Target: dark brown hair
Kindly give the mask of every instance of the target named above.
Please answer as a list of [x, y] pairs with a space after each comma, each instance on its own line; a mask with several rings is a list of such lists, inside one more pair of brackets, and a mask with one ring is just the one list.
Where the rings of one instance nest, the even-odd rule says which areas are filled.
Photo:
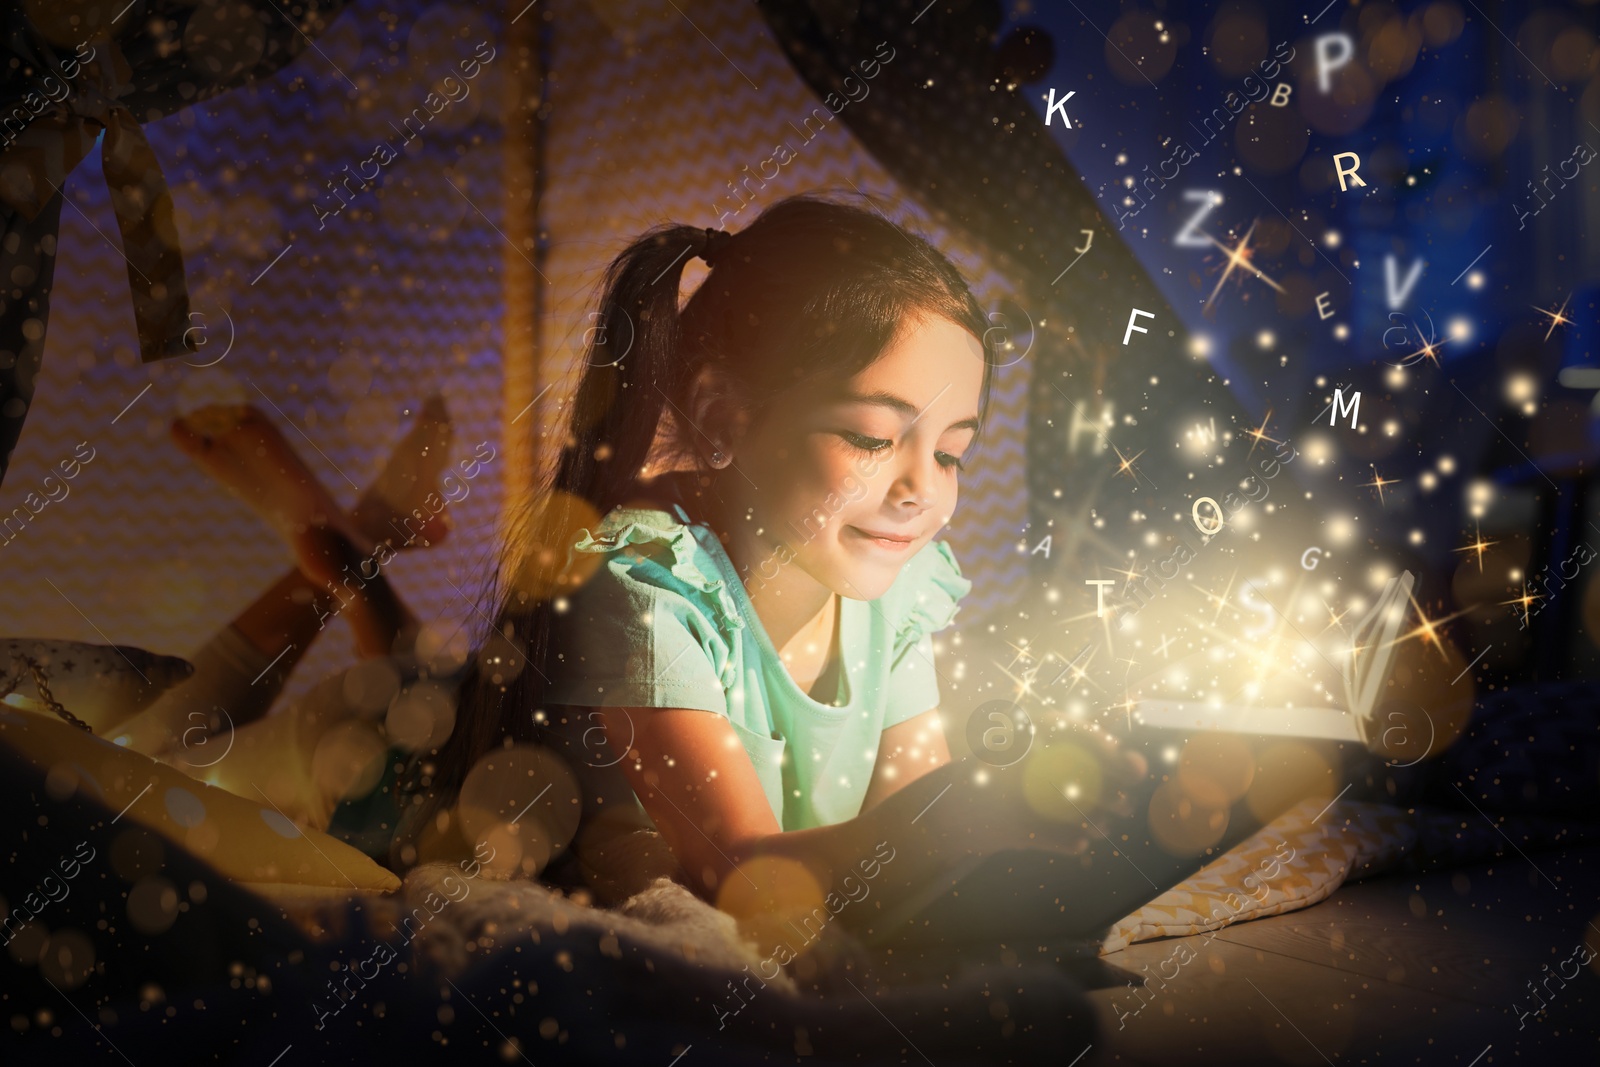
[[[501, 744], [539, 741], [555, 600], [573, 592], [587, 574], [567, 570], [567, 551], [579, 532], [628, 499], [647, 461], [698, 456], [699, 434], [680, 414], [691, 409], [690, 387], [703, 367], [714, 364], [727, 388], [716, 403], [751, 420], [796, 386], [849, 379], [879, 358], [908, 319], [943, 317], [983, 340], [988, 322], [957, 268], [931, 244], [871, 210], [808, 194], [779, 201], [717, 248], [713, 269], [680, 310], [682, 267], [705, 242], [705, 231], [684, 225], [661, 226], [636, 239], [610, 263], [570, 413], [566, 442], [550, 477], [537, 480], [486, 590], [482, 619], [492, 618], [466, 667], [454, 731], [442, 748], [416, 762], [402, 797], [407, 806], [391, 857], [401, 869], [417, 861], [414, 838], [431, 823], [445, 833], [448, 807], [475, 761]], [[986, 345], [979, 417], [986, 419], [994, 363]]]

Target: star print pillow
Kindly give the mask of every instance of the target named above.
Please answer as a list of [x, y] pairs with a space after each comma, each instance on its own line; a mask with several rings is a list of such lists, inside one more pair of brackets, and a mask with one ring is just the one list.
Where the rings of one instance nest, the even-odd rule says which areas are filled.
[[100, 735], [149, 706], [166, 690], [192, 676], [194, 665], [179, 657], [156, 654], [134, 646], [93, 644], [67, 640], [31, 638], [0, 638], [0, 700], [24, 710], [49, 713], [45, 696], [38, 690], [38, 676], [42, 675], [50, 697]]

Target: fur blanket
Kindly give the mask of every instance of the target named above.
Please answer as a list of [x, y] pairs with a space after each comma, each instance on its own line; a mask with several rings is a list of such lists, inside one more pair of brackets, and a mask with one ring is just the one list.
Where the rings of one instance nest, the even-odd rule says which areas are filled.
[[[535, 1062], [611, 1063], [670, 1062], [690, 1049], [716, 1063], [769, 1063], [805, 1056], [812, 1063], [899, 1063], [929, 1058], [940, 1064], [1032, 1063], [1089, 1045], [1097, 1032], [1094, 1012], [1081, 987], [1060, 969], [1044, 965], [966, 968], [948, 983], [932, 976], [925, 985], [881, 988], [868, 972], [866, 953], [835, 923], [789, 966], [779, 967], [739, 932], [734, 920], [668, 878], [661, 878], [615, 907], [602, 909], [542, 883], [478, 881], [466, 893], [452, 867], [426, 865], [407, 874], [403, 895], [405, 906], [440, 909], [415, 938], [417, 964], [450, 994], [469, 1001]], [[526, 990], [526, 1011], [515, 1004], [517, 989]]]

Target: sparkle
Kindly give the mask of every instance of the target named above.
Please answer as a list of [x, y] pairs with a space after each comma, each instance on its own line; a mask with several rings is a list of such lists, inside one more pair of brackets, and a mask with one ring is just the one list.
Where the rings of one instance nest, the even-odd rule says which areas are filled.
[[1438, 352], [1448, 340], [1430, 340], [1423, 343], [1419, 349], [1405, 356], [1406, 361], [1400, 366], [1409, 366], [1423, 359], [1427, 359], [1438, 366], [1440, 362], [1437, 355]]
[[[1391, 364], [1391, 366], [1403, 368], [1412, 366], [1426, 359], [1438, 366], [1440, 362], [1437, 353], [1448, 340], [1438, 340], [1431, 315], [1426, 313], [1429, 323], [1428, 338], [1424, 339], [1423, 332], [1414, 318], [1411, 322], [1411, 326], [1416, 332], [1420, 348], [1406, 355], [1399, 364]], [[1461, 339], [1466, 338], [1464, 333]]]
[[1128, 473], [1137, 480], [1137, 472], [1133, 466], [1137, 459], [1142, 455], [1144, 450], [1140, 450], [1131, 457], [1125, 457], [1113, 443], [1113, 449], [1116, 453], [1120, 462], [1116, 475]]
[[1424, 644], [1431, 643], [1440, 651], [1441, 656], [1448, 659], [1443, 642], [1438, 633], [1439, 628], [1449, 621], [1467, 614], [1467, 610], [1459, 611], [1447, 616], [1430, 619], [1412, 596], [1411, 603], [1420, 621], [1416, 628], [1398, 637], [1393, 643], [1397, 645], [1414, 637], [1422, 640]]
[[1132, 730], [1131, 712], [1137, 705], [1137, 701], [1132, 698], [1130, 694], [1125, 697], [1124, 701], [1110, 705], [1108, 710], [1124, 709], [1126, 715], [1128, 730]]
[[1530, 594], [1527, 590], [1526, 584], [1524, 583], [1522, 597], [1500, 603], [1504, 605], [1520, 605], [1524, 613], [1523, 618], [1523, 624], [1526, 625], [1530, 618], [1528, 607], [1535, 601], [1541, 598], [1539, 594]]
[[1228, 606], [1231, 589], [1237, 574], [1236, 570], [1230, 577], [1226, 588], [1220, 597], [1207, 590], [1200, 590], [1207, 599], [1217, 602], [1218, 607], [1213, 619], [1213, 626], [1220, 618], [1220, 614]]
[[1544, 340], [1548, 341], [1554, 329], [1558, 326], [1568, 324], [1573, 321], [1564, 315], [1565, 309], [1570, 301], [1570, 295], [1564, 300], [1559, 310], [1552, 312], [1536, 307], [1534, 308], [1541, 314], [1549, 317], [1551, 321]]
[[1168, 653], [1168, 649], [1173, 642], [1163, 632], [1161, 641], [1155, 651], [1163, 656], [1164, 659], [1170, 660]]
[[1053, 685], [1067, 674], [1072, 674], [1072, 681], [1067, 690], [1070, 693], [1080, 681], [1089, 680], [1091, 685], [1099, 688], [1088, 675], [1087, 669], [1088, 663], [1092, 661], [1098, 649], [1091, 651], [1088, 659], [1081, 663], [1068, 663], [1065, 668], [1049, 683]]
[[1384, 504], [1383, 489], [1385, 486], [1397, 484], [1401, 479], [1383, 479], [1381, 474], [1377, 473], [1374, 466], [1374, 481], [1368, 483], [1364, 483], [1362, 487], [1376, 487], [1380, 500], [1380, 504]]
[[1249, 241], [1256, 224], [1255, 220], [1237, 246], [1230, 248], [1212, 236], [1210, 241], [1226, 254], [1226, 266], [1220, 279], [1206, 302], [1206, 307], [1210, 305], [1235, 268], [1242, 267], [1254, 274], [1279, 293], [1284, 293], [1283, 288], [1250, 263], [1252, 253], [1249, 247]]
[[1475, 552], [1480, 573], [1482, 573], [1482, 559], [1485, 550], [1499, 542], [1484, 541], [1481, 536], [1481, 529], [1475, 534], [1475, 541], [1461, 548], [1454, 549], [1458, 552]]
[[1264, 440], [1276, 444], [1282, 443], [1266, 435], [1265, 431], [1273, 410], [1269, 408], [1261, 426], [1257, 429], [1253, 429], [1246, 432], [1246, 436], [1253, 438], [1252, 444], [1247, 458], [1253, 453], [1254, 448]]
[[1028, 668], [1023, 670], [1020, 677], [996, 661], [994, 664], [999, 670], [1014, 686], [1012, 700], [1019, 701], [1025, 697], [1034, 695], [1034, 684], [1039, 667]]
[[1007, 644], [1014, 650], [1015, 654], [1007, 667], [1008, 668], [1015, 665], [1019, 660], [1025, 663], [1032, 659], [1032, 655], [1026, 646], [1026, 642], [1022, 645], [1015, 644], [1008, 641]]

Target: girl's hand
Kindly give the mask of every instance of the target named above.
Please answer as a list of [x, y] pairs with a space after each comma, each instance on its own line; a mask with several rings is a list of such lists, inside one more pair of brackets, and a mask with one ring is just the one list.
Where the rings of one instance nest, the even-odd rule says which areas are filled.
[[989, 766], [968, 756], [947, 766], [952, 779], [949, 790], [938, 797], [917, 820], [928, 824], [930, 845], [948, 854], [979, 858], [1004, 850], [1039, 849], [1077, 856], [1108, 831], [1106, 820], [1112, 816], [1131, 817], [1144, 814], [1133, 809], [1134, 787], [1144, 780], [1148, 769], [1142, 754], [1123, 750], [1110, 735], [1081, 735], [1069, 742], [1041, 746], [1011, 767]]

